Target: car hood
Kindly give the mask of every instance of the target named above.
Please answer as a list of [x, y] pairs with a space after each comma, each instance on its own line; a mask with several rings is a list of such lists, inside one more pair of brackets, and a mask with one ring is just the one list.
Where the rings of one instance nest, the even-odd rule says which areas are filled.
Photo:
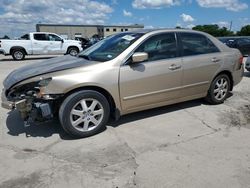
[[15, 70], [9, 74], [6, 78], [3, 83], [5, 89], [7, 90], [18, 83], [29, 78], [49, 73], [79, 67], [86, 66], [93, 62], [88, 61], [82, 58], [75, 57], [68, 55], [60, 57], [53, 58], [45, 61], [44, 61], [25, 66]]
[[81, 41], [73, 40], [64, 40], [65, 43], [74, 43], [79, 44], [80, 42]]

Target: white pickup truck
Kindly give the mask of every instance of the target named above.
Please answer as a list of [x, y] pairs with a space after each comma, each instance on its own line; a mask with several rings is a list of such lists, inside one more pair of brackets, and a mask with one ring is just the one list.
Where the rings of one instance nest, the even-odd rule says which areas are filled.
[[79, 52], [82, 50], [81, 42], [73, 40], [65, 40], [59, 36], [53, 33], [39, 32], [33, 32], [35, 33], [31, 33], [23, 35], [20, 39], [21, 40], [11, 40], [1, 39], [0, 42], [0, 54], [8, 55], [12, 55], [13, 59], [16, 60], [22, 60], [24, 59], [26, 55], [31, 55], [52, 54], [69, 54], [75, 56]]

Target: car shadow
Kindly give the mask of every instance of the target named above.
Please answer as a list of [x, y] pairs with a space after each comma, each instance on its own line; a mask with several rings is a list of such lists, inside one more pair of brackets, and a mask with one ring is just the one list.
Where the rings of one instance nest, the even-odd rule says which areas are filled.
[[49, 59], [57, 57], [58, 56], [51, 56], [49, 57], [33, 57], [25, 58], [24, 60], [18, 61], [15, 60], [11, 58], [1, 59], [0, 58], [0, 62], [10, 61], [13, 62], [11, 61], [16, 62], [20, 62], [34, 60], [44, 60], [42, 59], [46, 60], [44, 59]]
[[166, 106], [152, 109], [138, 112], [126, 115], [121, 117], [118, 121], [114, 121], [109, 123], [108, 126], [117, 127], [127, 123], [147, 118], [156, 116], [173, 112], [198, 106], [203, 105], [201, 104], [209, 105], [205, 100], [201, 99], [196, 99], [198, 100], [194, 100], [180, 103]]
[[72, 138], [67, 135], [62, 128], [58, 120], [55, 120], [47, 122], [37, 124], [28, 126], [29, 127], [25, 127], [24, 123], [18, 111], [16, 110], [12, 111], [10, 111], [6, 120], [6, 124], [8, 129], [8, 134], [14, 136], [18, 136], [21, 134], [25, 134], [27, 138], [28, 137], [42, 137], [46, 138], [51, 136], [55, 134], [58, 134], [62, 140], [71, 140]]
[[[8, 134], [13, 136], [17, 136], [21, 134], [25, 134], [27, 138], [28, 137], [42, 137], [46, 138], [51, 136], [55, 134], [59, 135], [61, 139], [66, 140], [70, 140], [75, 139], [67, 135], [62, 128], [58, 120], [54, 120], [49, 122], [37, 124], [35, 125], [30, 125], [29, 127], [25, 127], [23, 122], [18, 111], [14, 110], [14, 111], [9, 112], [6, 122], [6, 123], [8, 130]], [[136, 121], [142, 119], [156, 116], [169, 113], [172, 112], [190, 108], [204, 104], [207, 105], [211, 105], [202, 99], [196, 99], [198, 100], [189, 101], [181, 103], [171, 105], [157, 108], [143, 111], [130, 114], [123, 116], [117, 121], [111, 120], [108, 122], [107, 126], [118, 127], [130, 122]], [[101, 130], [105, 132], [105, 129]]]

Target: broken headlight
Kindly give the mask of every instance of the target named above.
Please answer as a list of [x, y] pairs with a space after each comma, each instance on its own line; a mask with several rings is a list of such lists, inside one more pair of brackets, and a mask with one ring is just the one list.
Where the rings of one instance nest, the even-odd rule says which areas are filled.
[[42, 77], [38, 83], [39, 93], [37, 93], [37, 97], [40, 98], [45, 98], [43, 97], [48, 98], [48, 96], [44, 94], [46, 93], [44, 92], [47, 85], [48, 86], [52, 79], [53, 78], [45, 78], [45, 79], [43, 78]]
[[53, 78], [44, 78], [46, 79], [43, 78], [42, 77], [38, 83], [38, 85], [42, 87], [46, 87], [50, 82], [52, 79]]

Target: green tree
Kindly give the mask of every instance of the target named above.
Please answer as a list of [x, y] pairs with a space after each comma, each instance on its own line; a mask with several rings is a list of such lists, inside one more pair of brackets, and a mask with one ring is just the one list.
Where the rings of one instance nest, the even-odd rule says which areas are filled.
[[213, 24], [211, 25], [198, 25], [192, 28], [194, 30], [202, 31], [210, 34], [216, 37], [229, 36], [231, 36], [235, 34], [231, 31], [230, 31], [225, 27], [220, 28], [217, 24]]
[[5, 37], [0, 38], [1, 39], [11, 39], [6, 35], [3, 36]]
[[237, 35], [244, 36], [250, 36], [250, 25], [245, 25], [247, 26], [242, 27], [240, 31], [237, 32]]

